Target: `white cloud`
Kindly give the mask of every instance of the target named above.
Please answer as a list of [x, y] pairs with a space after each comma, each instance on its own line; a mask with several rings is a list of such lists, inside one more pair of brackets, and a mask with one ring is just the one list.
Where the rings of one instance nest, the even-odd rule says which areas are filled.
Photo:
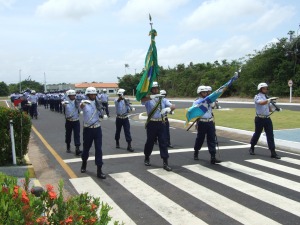
[[42, 17], [59, 18], [79, 19], [90, 14], [95, 12], [102, 8], [106, 7], [107, 6], [111, 3], [115, 1], [113, 0], [90, 0], [86, 1], [80, 0], [47, 0], [46, 2], [41, 5], [37, 7], [36, 12], [37, 15]]
[[15, 2], [15, 0], [0, 0], [0, 9], [3, 8], [11, 8], [11, 7]]
[[164, 17], [169, 14], [172, 10], [178, 8], [178, 7], [183, 5], [189, 1], [187, 0], [171, 0], [173, 1], [165, 0], [128, 0], [125, 6], [117, 13], [121, 20], [124, 21], [139, 21], [139, 19], [143, 19], [150, 13], [152, 17], [156, 16], [157, 17]]

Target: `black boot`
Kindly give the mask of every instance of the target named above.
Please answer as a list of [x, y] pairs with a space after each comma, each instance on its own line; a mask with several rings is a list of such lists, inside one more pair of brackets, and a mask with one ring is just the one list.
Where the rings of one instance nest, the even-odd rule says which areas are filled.
[[255, 155], [254, 151], [254, 147], [250, 147], [249, 151], [250, 155]]
[[120, 148], [119, 140], [116, 140], [116, 148]]
[[199, 160], [198, 156], [199, 152], [200, 151], [194, 150], [194, 160]]
[[103, 173], [102, 172], [102, 166], [97, 166], [97, 177], [101, 179], [106, 179], [106, 175]]
[[211, 164], [221, 163], [221, 161], [217, 159], [216, 158], [215, 156], [211, 156]]
[[163, 169], [165, 169], [167, 171], [172, 171], [172, 168], [168, 166], [168, 160], [167, 159], [163, 159]]
[[86, 171], [87, 161], [82, 161], [81, 172], [81, 173], [85, 173]]
[[280, 159], [281, 159], [281, 157], [277, 155], [277, 152], [276, 154], [275, 149], [272, 149], [271, 152], [271, 158]]
[[79, 148], [79, 146], [76, 146], [76, 153], [75, 151], [76, 156], [80, 156], [82, 152]]
[[134, 150], [131, 145], [131, 142], [128, 142], [127, 150], [130, 152], [134, 152]]
[[168, 147], [170, 148], [174, 148], [173, 144], [172, 146], [171, 143], [168, 143]]
[[66, 152], [69, 153], [71, 152], [70, 148], [70, 144], [67, 144], [67, 148]]
[[145, 166], [151, 166], [150, 159], [149, 157], [145, 157], [145, 158], [144, 162]]

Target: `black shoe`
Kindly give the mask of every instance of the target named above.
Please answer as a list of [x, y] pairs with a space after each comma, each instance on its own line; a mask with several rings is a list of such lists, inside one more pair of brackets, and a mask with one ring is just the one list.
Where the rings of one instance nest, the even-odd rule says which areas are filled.
[[199, 160], [198, 156], [198, 152], [200, 151], [194, 151], [194, 160]]
[[255, 155], [254, 150], [254, 148], [250, 148], [249, 151], [250, 155]]
[[169, 165], [168, 167], [168, 164], [164, 162], [163, 165], [163, 169], [164, 169], [169, 172], [170, 171], [172, 171], [172, 169]]
[[279, 156], [275, 153], [276, 154], [272, 154], [271, 157], [271, 158], [280, 159], [282, 158]]
[[80, 152], [79, 146], [76, 146], [76, 150], [75, 155], [77, 156], [81, 156], [82, 152], [81, 150]]
[[168, 144], [169, 149], [170, 148], [175, 148], [170, 144]]
[[214, 157], [211, 157], [211, 164], [215, 164], [220, 163], [222, 162]]
[[106, 179], [106, 175], [102, 172], [102, 166], [97, 166], [97, 177], [101, 179]]
[[66, 152], [69, 153], [71, 153], [70, 146], [71, 145], [67, 144], [67, 148]]
[[145, 159], [144, 162], [145, 166], [151, 166], [150, 159]]
[[134, 150], [131, 145], [132, 144], [128, 143], [127, 151], [132, 152], [134, 152]]
[[82, 161], [81, 172], [81, 173], [85, 173], [86, 171], [87, 161]]
[[118, 140], [116, 140], [116, 148], [120, 148], [120, 145]]

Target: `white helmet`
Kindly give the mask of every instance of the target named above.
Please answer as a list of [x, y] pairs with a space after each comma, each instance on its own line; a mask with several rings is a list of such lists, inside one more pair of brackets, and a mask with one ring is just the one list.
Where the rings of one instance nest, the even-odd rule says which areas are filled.
[[76, 94], [75, 90], [69, 90], [65, 93], [69, 96], [70, 95], [76, 95]]
[[212, 87], [211, 86], [207, 86], [207, 91], [212, 91]]
[[119, 89], [117, 92], [118, 96], [119, 94], [123, 95], [125, 91], [125, 89]]
[[265, 83], [259, 83], [257, 89], [258, 90], [259, 90], [264, 87], [268, 87], [269, 86]]
[[85, 92], [85, 95], [92, 94], [97, 94], [96, 88], [92, 87], [88, 87]]
[[152, 88], [160, 86], [158, 84], [158, 83], [159, 82], [154, 81], [152, 84]]
[[165, 90], [160, 90], [160, 94], [162, 95], [166, 95], [167, 94]]
[[208, 90], [207, 86], [202, 85], [198, 87], [197, 90], [197, 94], [201, 93], [202, 92], [207, 92]]
[[104, 92], [107, 92], [107, 90], [105, 89], [101, 90]]
[[31, 94], [36, 94], [36, 91], [35, 90], [31, 90]]

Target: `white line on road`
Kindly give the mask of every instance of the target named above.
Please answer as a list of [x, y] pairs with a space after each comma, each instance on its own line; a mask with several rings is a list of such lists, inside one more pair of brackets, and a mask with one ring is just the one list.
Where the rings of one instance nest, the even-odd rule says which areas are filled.
[[206, 167], [202, 166], [198, 164], [199, 165], [194, 165], [182, 166], [196, 173], [201, 175], [232, 188], [252, 197], [272, 205], [293, 214], [299, 217], [300, 215], [300, 203], [294, 200], [285, 197], [278, 194], [276, 194], [264, 189], [251, 184], [217, 171], [215, 171]]
[[268, 173], [258, 170], [248, 167], [232, 162], [222, 162], [220, 165], [233, 170], [243, 173], [256, 178], [261, 179], [268, 182], [273, 183], [280, 186], [284, 187], [297, 192], [300, 192], [300, 183], [284, 178]]
[[259, 165], [265, 167], [280, 171], [286, 173], [291, 174], [296, 176], [300, 176], [299, 171], [299, 169], [297, 169], [286, 166], [271, 162], [266, 161], [259, 159], [253, 159], [251, 160], [245, 160], [245, 161]]
[[183, 208], [179, 205], [157, 191], [134, 176], [128, 172], [123, 172], [125, 173], [120, 173], [110, 174], [110, 176], [143, 202], [146, 204], [167, 221], [171, 224], [177, 225], [188, 224], [208, 224], [203, 221]]
[[[139, 152], [137, 153], [129, 153], [119, 154], [107, 155], [103, 156], [103, 159], [125, 158], [131, 157], [144, 156], [144, 154], [143, 152]], [[194, 148], [186, 148], [184, 149], [176, 149], [168, 150], [169, 154], [179, 153], [186, 152], [193, 152], [194, 150]], [[247, 145], [234, 145], [230, 146], [222, 146], [218, 148], [221, 150], [246, 148], [249, 146]], [[74, 158], [70, 159], [65, 159], [64, 162], [67, 163], [71, 163], [80, 162], [82, 161], [81, 158]], [[152, 152], [152, 155], [156, 155], [160, 154], [160, 151], [157, 150]], [[93, 160], [96, 158], [93, 156], [88, 158], [89, 161]], [[201, 149], [201, 151], [208, 150], [208, 149], [209, 148], [205, 147]]]
[[[86, 193], [86, 192], [94, 197], [99, 197], [101, 202], [103, 201], [104, 202], [113, 208], [109, 211], [109, 215], [112, 216], [113, 220], [123, 221], [125, 224], [129, 224], [133, 225], [135, 224], [127, 214], [109, 197], [100, 187], [91, 177], [85, 177], [81, 178], [78, 178], [70, 179], [70, 181], [77, 191], [79, 193]], [[111, 225], [112, 223], [114, 221], [111, 221]]]
[[198, 199], [211, 206], [230, 217], [238, 221], [243, 224], [247, 224], [251, 225], [258, 224], [278, 224], [277, 222], [258, 213], [244, 206], [209, 189], [172, 172], [168, 172], [162, 169], [150, 169], [149, 172], [157, 176], [165, 181]]
[[299, 165], [300, 165], [300, 160], [295, 159], [287, 157], [281, 157], [281, 161], [283, 161], [294, 164]]

